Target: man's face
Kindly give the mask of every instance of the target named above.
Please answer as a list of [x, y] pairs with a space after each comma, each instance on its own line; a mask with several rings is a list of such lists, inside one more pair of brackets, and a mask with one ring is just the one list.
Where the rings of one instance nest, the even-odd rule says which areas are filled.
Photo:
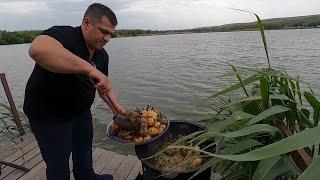
[[115, 32], [115, 26], [111, 24], [107, 17], [105, 16], [104, 16], [99, 20], [101, 21], [91, 22], [89, 19], [85, 18], [84, 19], [84, 23], [85, 29], [84, 27], [85, 33], [85, 38], [86, 42], [90, 49], [94, 49], [94, 50], [98, 49], [102, 49], [109, 41], [111, 37], [111, 34]]

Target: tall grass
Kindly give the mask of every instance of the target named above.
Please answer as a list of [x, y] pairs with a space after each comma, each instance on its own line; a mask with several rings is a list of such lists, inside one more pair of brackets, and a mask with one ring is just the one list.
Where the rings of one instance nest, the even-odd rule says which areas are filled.
[[[257, 20], [257, 25], [260, 31], [266, 55], [268, 67], [257, 69], [241, 68], [231, 65], [233, 75], [239, 82], [223, 90], [212, 95], [205, 100], [202, 105], [213, 109], [214, 115], [210, 118], [201, 121], [209, 127], [207, 131], [193, 134], [184, 138], [197, 143], [198, 145], [208, 141], [215, 142], [216, 147], [214, 152], [203, 149], [200, 151], [211, 158], [208, 162], [200, 167], [197, 174], [208, 168], [222, 175], [224, 179], [264, 179], [268, 180], [273, 179], [310, 179], [310, 177], [320, 177], [320, 159], [318, 156], [318, 146], [320, 142], [320, 127], [318, 126], [320, 119], [320, 102], [313, 92], [311, 88], [306, 90], [301, 87], [301, 82], [298, 77], [291, 76], [284, 71], [271, 67], [266, 37], [264, 32], [263, 23], [258, 15], [253, 13]], [[314, 161], [307, 170], [301, 172], [297, 167], [288, 153], [303, 148]], [[283, 121], [294, 135], [286, 138], [276, 127], [276, 121]], [[225, 98], [233, 92], [238, 90], [243, 90], [243, 94], [230, 101]], [[169, 148], [187, 148], [196, 149], [192, 147], [180, 146], [178, 142], [177, 145]]]

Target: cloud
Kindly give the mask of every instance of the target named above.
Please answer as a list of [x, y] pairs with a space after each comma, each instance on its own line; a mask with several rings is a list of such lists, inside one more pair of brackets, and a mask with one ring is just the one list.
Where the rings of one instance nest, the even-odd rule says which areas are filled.
[[44, 2], [0, 2], [0, 8], [2, 13], [19, 14], [24, 14], [37, 13], [43, 11], [47, 11], [48, 9], [47, 4]]
[[[224, 7], [221, 3], [209, 0], [201, 0], [193, 1], [189, 0], [179, 1], [148, 1], [146, 0], [133, 3], [128, 7], [117, 12], [120, 17], [120, 20], [124, 20], [127, 27], [140, 27], [154, 29], [177, 29], [192, 28], [202, 26], [209, 26], [213, 25], [222, 24], [228, 21], [228, 16], [225, 15], [229, 13], [231, 15], [235, 13]], [[130, 22], [127, 22], [127, 19], [133, 15]], [[229, 19], [230, 23], [233, 20]]]
[[23, 0], [0, 0], [0, 29], [11, 30], [38, 29], [44, 29], [54, 25], [71, 25], [73, 26], [80, 25], [84, 11], [91, 3], [96, 2], [104, 4], [114, 10], [118, 18], [120, 29], [126, 28], [135, 29], [179, 29], [218, 25], [229, 23], [254, 21], [254, 18], [248, 14], [228, 9], [230, 7], [235, 8], [246, 9], [257, 13], [263, 18], [283, 17], [305, 15], [316, 14], [320, 12], [320, 1], [318, 0], [230, 0], [106, 0], [33, 0], [29, 1]]

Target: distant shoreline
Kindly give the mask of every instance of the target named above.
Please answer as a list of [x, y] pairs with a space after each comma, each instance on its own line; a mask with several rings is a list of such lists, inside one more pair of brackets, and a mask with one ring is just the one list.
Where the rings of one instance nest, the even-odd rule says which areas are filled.
[[[130, 35], [119, 35], [113, 38], [135, 37], [148, 36], [168, 35], [183, 34], [188, 34], [207, 33], [226, 32], [236, 32], [255, 31], [260, 31], [257, 29], [242, 29], [238, 30], [232, 30], [216, 31], [198, 32], [185, 31], [175, 32], [163, 32], [159, 31], [158, 33], [140, 34]], [[33, 37], [28, 37], [28, 40], [26, 41], [11, 43], [1, 43], [1, 38], [0, 41], [0, 46], [5, 45], [25, 44], [31, 43], [33, 39], [37, 36], [41, 34], [42, 31], [38, 31], [40, 32], [36, 34], [35, 33]], [[273, 29], [266, 29], [266, 31], [273, 30], [296, 30], [315, 29], [320, 29], [320, 27], [309, 27], [305, 28], [291, 28]], [[7, 32], [5, 33], [12, 34], [11, 36], [14, 38], [18, 37], [20, 34], [20, 37], [24, 35], [22, 34], [28, 34], [28, 32], [34, 32], [32, 31], [24, 31], [20, 33], [19, 31], [17, 32]], [[133, 30], [125, 30], [128, 31], [135, 31]]]
[[[139, 29], [125, 30], [118, 30], [113, 34], [112, 38], [125, 37], [150, 36], [159, 35], [185, 34], [198, 33], [224, 32], [250, 31], [257, 31], [257, 22], [250, 22], [248, 23], [239, 23], [229, 24], [218, 26], [204, 27], [191, 29], [173, 30], [165, 30], [161, 31], [155, 30], [143, 30]], [[312, 15], [308, 16], [302, 16], [282, 18], [275, 18], [262, 20], [265, 30], [279, 30], [302, 29], [320, 29], [320, 15]], [[0, 30], [0, 45], [20, 44], [29, 43], [42, 32], [42, 30], [24, 31], [8, 32]]]
[[[234, 30], [218, 31], [199, 32], [180, 32], [166, 33], [150, 34], [142, 34], [138, 36], [151, 36], [162, 35], [166, 35], [183, 34], [191, 34], [204, 33], [208, 33], [225, 32], [238, 32], [255, 31], [259, 31], [259, 29], [255, 28], [257, 29], [248, 29]], [[274, 29], [265, 29], [265, 31], [269, 31], [286, 30], [299, 30], [316, 29], [320, 29], [320, 27], [308, 27], [306, 28], [290, 28]], [[135, 36], [120, 36], [116, 38], [127, 37], [137, 37]]]

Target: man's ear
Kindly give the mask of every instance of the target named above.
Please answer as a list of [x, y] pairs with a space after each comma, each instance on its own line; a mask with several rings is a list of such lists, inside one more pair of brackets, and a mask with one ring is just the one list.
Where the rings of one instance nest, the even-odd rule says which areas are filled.
[[89, 21], [88, 17], [84, 17], [82, 23], [82, 24], [86, 30], [87, 28], [88, 30], [90, 22]]

